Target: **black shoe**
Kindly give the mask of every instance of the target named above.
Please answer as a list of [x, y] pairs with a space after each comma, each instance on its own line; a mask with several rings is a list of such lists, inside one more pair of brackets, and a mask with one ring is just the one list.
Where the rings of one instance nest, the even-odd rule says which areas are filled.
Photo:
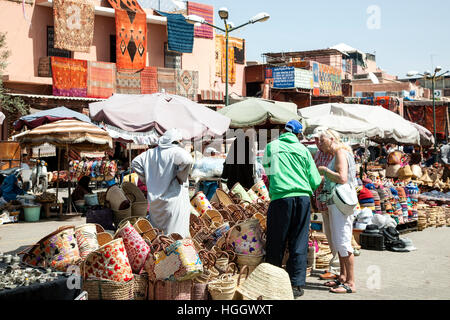
[[294, 299], [298, 298], [304, 295], [304, 291], [301, 287], [295, 286], [297, 287], [292, 287]]

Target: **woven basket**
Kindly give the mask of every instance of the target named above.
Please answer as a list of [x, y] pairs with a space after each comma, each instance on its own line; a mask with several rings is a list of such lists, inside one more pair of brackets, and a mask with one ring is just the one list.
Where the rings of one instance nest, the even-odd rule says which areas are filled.
[[134, 300], [147, 300], [148, 294], [148, 288], [149, 282], [148, 275], [146, 274], [141, 274], [139, 275], [135, 274], [134, 277], [134, 289], [133, 287], [134, 295]]
[[233, 201], [230, 197], [225, 191], [221, 189], [217, 189], [216, 192], [216, 193], [219, 203], [225, 207], [226, 207], [235, 203]]
[[113, 211], [122, 211], [128, 208], [131, 209], [130, 202], [128, 198], [126, 196], [123, 190], [116, 185], [112, 185], [114, 186], [109, 187], [107, 191], [106, 198], [105, 198], [109, 203]]
[[75, 234], [79, 250], [80, 257], [83, 259], [90, 253], [98, 249], [99, 245], [97, 238], [97, 228], [95, 224], [85, 224], [75, 228]]
[[133, 183], [126, 181], [122, 183], [121, 187], [124, 193], [131, 203], [138, 202], [146, 202], [146, 199], [144, 193]]
[[144, 202], [133, 202], [131, 206], [132, 215], [135, 216], [143, 217], [147, 216], [148, 202], [146, 201], [142, 201]]
[[225, 274], [217, 279], [209, 282], [208, 286], [208, 290], [213, 300], [232, 300], [236, 291], [237, 283], [236, 278], [235, 280], [231, 274]]
[[246, 265], [249, 269], [249, 273], [252, 273], [255, 268], [260, 264], [262, 263], [264, 259], [264, 255], [256, 255], [258, 256], [248, 255], [236, 254], [237, 258], [236, 259], [238, 266], [242, 269]]
[[167, 281], [158, 280], [154, 281], [150, 281], [149, 283], [148, 300], [191, 300], [192, 290], [193, 284], [192, 280], [182, 281]]
[[108, 243], [113, 240], [113, 235], [107, 232], [102, 232], [97, 234], [97, 239], [99, 246], [102, 246]]
[[88, 300], [134, 300], [134, 279], [126, 282], [119, 282], [108, 280], [92, 278], [89, 278], [83, 281], [83, 290], [88, 292]]
[[139, 216], [131, 216], [129, 217], [124, 219], [118, 224], [117, 229], [120, 229], [128, 222], [132, 225], [134, 226], [137, 221], [142, 218]]
[[113, 215], [113, 220], [115, 225], [118, 226], [122, 220], [126, 219], [131, 217], [131, 206], [130, 208], [122, 210], [113, 210], [114, 214]]
[[208, 283], [203, 283], [195, 282], [194, 280], [192, 287], [191, 300], [208, 300], [209, 295], [208, 294]]

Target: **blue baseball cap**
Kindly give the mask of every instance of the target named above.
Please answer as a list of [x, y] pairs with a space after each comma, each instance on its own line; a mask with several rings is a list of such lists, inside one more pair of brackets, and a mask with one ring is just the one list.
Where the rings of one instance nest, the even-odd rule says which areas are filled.
[[296, 120], [292, 120], [288, 122], [285, 127], [286, 130], [292, 133], [297, 134], [301, 133], [303, 128], [302, 124], [298, 121]]

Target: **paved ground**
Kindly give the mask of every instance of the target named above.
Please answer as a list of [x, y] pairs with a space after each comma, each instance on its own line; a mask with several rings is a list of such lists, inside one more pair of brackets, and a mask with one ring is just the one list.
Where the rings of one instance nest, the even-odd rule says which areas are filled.
[[[421, 232], [409, 233], [401, 236], [411, 239], [417, 251], [406, 253], [397, 253], [386, 251], [381, 252], [361, 250], [361, 255], [355, 258], [355, 268], [358, 292], [354, 294], [330, 294], [316, 275], [307, 278], [307, 286], [304, 296], [300, 299], [311, 300], [445, 300], [450, 299], [450, 228], [444, 227], [442, 228], [429, 228]], [[0, 252], [16, 252], [37, 241], [49, 233], [64, 225], [80, 225], [85, 223], [85, 218], [78, 217], [67, 221], [45, 220], [35, 223], [19, 223], [0, 226]]]

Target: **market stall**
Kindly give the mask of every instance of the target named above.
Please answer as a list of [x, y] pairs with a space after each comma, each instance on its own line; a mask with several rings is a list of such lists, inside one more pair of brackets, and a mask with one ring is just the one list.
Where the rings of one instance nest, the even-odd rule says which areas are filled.
[[[69, 120], [61, 120], [43, 125], [31, 130], [25, 131], [14, 138], [24, 147], [31, 147], [41, 145], [47, 143], [54, 145], [60, 148], [65, 148], [67, 154], [69, 154], [69, 148], [79, 151], [103, 151], [112, 148], [112, 140], [106, 131], [92, 124], [76, 120], [71, 119]], [[70, 193], [71, 184], [69, 179], [68, 189], [69, 193], [68, 198], [68, 211], [71, 212], [71, 191]], [[59, 181], [60, 168], [58, 168], [57, 181]], [[62, 153], [58, 153], [58, 165], [61, 154]], [[57, 194], [58, 190], [59, 185], [57, 185]]]

